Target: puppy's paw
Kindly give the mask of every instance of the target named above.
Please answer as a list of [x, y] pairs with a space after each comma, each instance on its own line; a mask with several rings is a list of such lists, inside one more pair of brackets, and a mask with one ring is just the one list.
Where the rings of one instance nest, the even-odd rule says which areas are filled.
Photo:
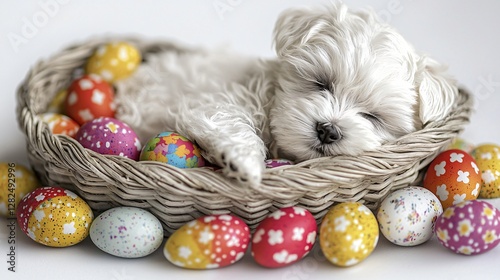
[[235, 150], [230, 150], [232, 151], [227, 151], [220, 154], [220, 161], [222, 165], [223, 174], [230, 178], [235, 179], [241, 183], [239, 184], [255, 187], [259, 185], [261, 181], [262, 177], [262, 173], [264, 169], [264, 160], [258, 155], [252, 155], [252, 153], [238, 152]]

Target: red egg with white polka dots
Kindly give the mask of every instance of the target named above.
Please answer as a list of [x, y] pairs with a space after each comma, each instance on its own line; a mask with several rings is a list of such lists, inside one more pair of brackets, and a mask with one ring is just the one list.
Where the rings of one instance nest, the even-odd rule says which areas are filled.
[[274, 268], [286, 266], [294, 263], [298, 261], [308, 254], [314, 245], [317, 233], [317, 225], [315, 220], [311, 213], [305, 209], [298, 207], [287, 207], [276, 211], [264, 219], [257, 227], [252, 239], [252, 248], [251, 252], [253, 257], [256, 262], [265, 267]]
[[90, 74], [77, 79], [72, 82], [67, 91], [68, 93], [65, 102], [65, 106], [66, 114], [80, 125], [99, 117], [114, 117], [115, 112], [114, 103], [114, 91], [111, 85], [106, 82], [99, 76], [94, 74]]
[[213, 215], [201, 217], [181, 227], [170, 236], [164, 247], [164, 255], [170, 262], [177, 266], [190, 269], [209, 269], [225, 267], [234, 263], [242, 258], [247, 250], [250, 238], [250, 232], [248, 227], [243, 220], [235, 216], [226, 214], [222, 215]]
[[426, 188], [436, 195], [440, 201], [444, 209], [467, 200], [473, 200], [477, 198], [480, 192], [481, 178], [478, 167], [474, 159], [466, 151], [455, 149], [451, 149], [441, 153], [431, 162], [425, 175], [423, 185]]

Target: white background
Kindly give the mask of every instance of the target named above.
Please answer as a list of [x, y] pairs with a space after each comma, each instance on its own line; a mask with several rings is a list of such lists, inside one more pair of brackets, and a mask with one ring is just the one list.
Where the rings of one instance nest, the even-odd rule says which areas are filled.
[[[271, 46], [271, 35], [275, 20], [281, 11], [292, 6], [313, 6], [330, 1], [268, 1], [230, 0], [166, 1], [103, 1], [41, 0], [37, 1], [1, 1], [0, 9], [0, 161], [26, 164], [25, 139], [18, 128], [15, 116], [15, 90], [29, 69], [36, 61], [49, 57], [68, 45], [96, 36], [111, 35], [136, 35], [149, 39], [166, 38], [189, 44], [211, 47], [228, 46], [243, 53], [269, 57], [274, 56]], [[89, 239], [71, 248], [57, 249], [44, 247], [31, 241], [18, 230], [16, 237], [17, 273], [7, 272], [7, 222], [1, 219], [0, 230], [0, 279], [101, 279], [122, 280], [145, 279], [183, 279], [187, 278], [214, 279], [385, 279], [500, 279], [500, 247], [483, 255], [468, 257], [456, 255], [441, 247], [436, 238], [418, 247], [405, 248], [392, 245], [382, 238], [374, 253], [362, 263], [350, 268], [339, 268], [329, 264], [317, 250], [306, 259], [288, 268], [271, 270], [258, 267], [248, 255], [240, 262], [228, 268], [209, 271], [190, 271], [177, 268], [164, 259], [161, 250], [148, 257], [131, 260], [116, 258], [99, 251]], [[500, 103], [500, 1], [460, 1], [404, 0], [346, 1], [353, 9], [369, 5], [386, 21], [394, 25], [418, 49], [449, 65], [449, 70], [461, 84], [475, 93], [477, 110], [462, 136], [474, 144], [489, 142], [500, 144], [499, 114], [497, 108]], [[14, 37], [23, 41], [12, 42]], [[498, 208], [500, 202], [493, 201]], [[50, 7], [43, 3], [53, 3]]]

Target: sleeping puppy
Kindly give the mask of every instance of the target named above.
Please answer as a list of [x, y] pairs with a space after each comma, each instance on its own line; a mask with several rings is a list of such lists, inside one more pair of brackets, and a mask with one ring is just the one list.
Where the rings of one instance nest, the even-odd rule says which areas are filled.
[[375, 149], [384, 143], [419, 129], [428, 122], [441, 119], [449, 114], [458, 92], [455, 81], [448, 77], [439, 63], [424, 55], [419, 54], [394, 28], [380, 21], [374, 13], [369, 11], [351, 11], [344, 4], [336, 3], [327, 7], [287, 10], [278, 17], [274, 32], [275, 59], [263, 60], [221, 50], [195, 49], [177, 46], [160, 52], [145, 54], [145, 61], [132, 77], [117, 83], [118, 117], [132, 126], [144, 141], [162, 131], [175, 131], [195, 142], [202, 148], [204, 157], [211, 162], [220, 166], [226, 176], [237, 180], [243, 185], [254, 187], [260, 184], [265, 158], [285, 158], [296, 161], [339, 155], [356, 155]]

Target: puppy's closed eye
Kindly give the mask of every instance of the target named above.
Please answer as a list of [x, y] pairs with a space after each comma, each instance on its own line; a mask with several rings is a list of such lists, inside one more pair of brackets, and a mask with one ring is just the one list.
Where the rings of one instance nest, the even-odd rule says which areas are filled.
[[331, 85], [329, 82], [325, 82], [321, 80], [317, 79], [319, 80], [314, 81], [314, 85], [318, 90], [323, 91], [328, 91], [332, 93], [333, 93]]
[[377, 116], [376, 115], [371, 113], [362, 112], [360, 113], [359, 113], [362, 117], [368, 120], [375, 126], [381, 126], [383, 125], [383, 121]]

